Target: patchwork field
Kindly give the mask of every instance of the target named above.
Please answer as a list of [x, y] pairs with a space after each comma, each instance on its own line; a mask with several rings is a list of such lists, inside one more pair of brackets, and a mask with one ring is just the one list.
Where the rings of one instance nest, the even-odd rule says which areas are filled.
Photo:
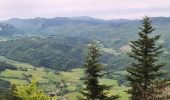
[[[36, 67], [26, 63], [23, 63], [10, 60], [3, 57], [0, 57], [0, 61], [5, 62], [12, 65], [16, 67], [16, 70], [8, 69], [6, 69], [0, 73], [0, 78], [6, 81], [8, 81], [12, 84], [21, 85], [25, 85], [27, 84], [33, 79], [37, 80], [39, 83], [38, 87], [42, 90], [46, 91], [48, 93], [54, 93], [54, 92], [58, 94], [60, 98], [65, 97], [69, 99], [70, 100], [77, 100], [77, 96], [81, 96], [81, 94], [79, 92], [82, 86], [82, 83], [81, 78], [84, 76], [82, 68], [73, 69], [69, 71], [66, 72], [62, 71], [58, 71], [45, 68], [41, 67]], [[109, 92], [109, 95], [114, 95], [119, 94], [120, 98], [120, 100], [128, 100], [128, 96], [126, 92], [125, 93], [126, 88], [123, 86], [121, 86], [119, 85], [117, 80], [116, 80], [104, 78], [102, 79], [100, 79], [100, 84], [104, 84], [113, 86]], [[121, 72], [116, 72], [119, 73]]]

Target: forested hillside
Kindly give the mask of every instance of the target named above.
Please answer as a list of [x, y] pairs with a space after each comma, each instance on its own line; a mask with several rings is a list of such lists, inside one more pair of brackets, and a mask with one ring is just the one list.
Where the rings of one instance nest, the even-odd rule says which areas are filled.
[[[117, 20], [107, 20], [97, 19], [89, 17], [57, 17], [55, 18], [43, 18], [25, 19], [21, 19], [15, 18], [0, 22], [8, 24], [3, 24], [3, 29], [1, 32], [1, 40], [6, 42], [0, 43], [0, 55], [4, 56], [8, 58], [29, 63], [38, 66], [43, 66], [55, 69], [62, 70], [66, 70], [71, 69], [75, 67], [79, 67], [81, 65], [85, 54], [86, 56], [86, 48], [90, 41], [94, 40], [100, 42], [103, 51], [102, 58], [102, 63], [108, 64], [108, 67], [115, 69], [122, 70], [129, 65], [129, 59], [126, 54], [130, 49], [129, 45], [129, 41], [137, 38], [137, 34], [139, 31], [138, 27], [140, 26], [140, 19], [132, 20], [121, 19]], [[153, 33], [153, 35], [160, 34], [161, 36], [160, 40], [157, 40], [158, 44], [163, 44], [164, 52], [160, 59], [163, 61], [169, 61], [170, 49], [169, 39], [170, 35], [170, 17], [155, 17], [151, 18], [153, 26], [157, 29]], [[10, 30], [12, 30], [12, 35], [8, 35]], [[166, 68], [169, 68], [169, 62]], [[3, 31], [6, 29], [7, 31]]]
[[15, 60], [25, 62], [38, 66], [43, 66], [49, 68], [60, 70], [68, 70], [81, 65], [83, 60], [83, 56], [85, 55], [86, 47], [86, 46], [89, 42], [89, 40], [88, 39], [80, 38], [69, 37], [59, 36], [50, 36], [45, 38], [39, 37], [33, 36], [35, 37], [27, 37], [15, 40], [5, 41], [7, 42], [1, 42], [0, 45], [1, 50], [0, 51], [0, 55]]

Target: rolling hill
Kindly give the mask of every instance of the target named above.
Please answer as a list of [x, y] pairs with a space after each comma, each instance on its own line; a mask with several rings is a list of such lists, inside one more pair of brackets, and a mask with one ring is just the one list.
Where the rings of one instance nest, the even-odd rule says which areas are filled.
[[[136, 38], [139, 31], [138, 27], [140, 26], [140, 21], [142, 21], [138, 19], [134, 20], [123, 19], [113, 20], [107, 20], [97, 19], [89, 17], [65, 17], [45, 18], [40, 18], [36, 17], [38, 18], [28, 19], [23, 19], [15, 18], [4, 21], [1, 21], [1, 23], [6, 23], [11, 25], [22, 32], [21, 34], [24, 35], [36, 35], [40, 36], [59, 35], [75, 37], [83, 37], [91, 39], [95, 39], [100, 40], [106, 44], [106, 45], [111, 46], [116, 48], [120, 48], [122, 45], [126, 45], [129, 40], [132, 40]], [[157, 34], [161, 34], [164, 40], [168, 40], [170, 36], [170, 18], [168, 17], [153, 17], [152, 20], [153, 25], [156, 29], [154, 33]]]
[[50, 36], [45, 38], [36, 36], [32, 37], [26, 37], [14, 40], [7, 41], [3, 42], [0, 43], [0, 49], [1, 47], [0, 54], [0, 55], [4, 56], [10, 59], [11, 59], [28, 63], [38, 66], [42, 66], [58, 70], [68, 70], [74, 68], [72, 67], [76, 67], [81, 66], [82, 62], [84, 58], [83, 58], [87, 49], [86, 46], [89, 42], [89, 40], [82, 38], [67, 37], [61, 36]]

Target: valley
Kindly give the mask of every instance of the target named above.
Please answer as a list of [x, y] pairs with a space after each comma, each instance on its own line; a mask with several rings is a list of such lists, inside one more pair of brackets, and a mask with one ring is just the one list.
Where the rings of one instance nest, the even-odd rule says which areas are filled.
[[[15, 69], [6, 69], [0, 73], [0, 79], [6, 81], [10, 82], [10, 84], [22, 85], [26, 85], [31, 82], [32, 79], [34, 79], [38, 81], [38, 88], [45, 91], [48, 95], [48, 93], [52, 93], [57, 94], [58, 97], [65, 97], [69, 99], [70, 100], [77, 100], [76, 96], [81, 96], [80, 92], [79, 94], [79, 89], [81, 88], [82, 84], [81, 78], [83, 78], [83, 70], [82, 68], [78, 68], [67, 71], [58, 71], [42, 67], [36, 67], [32, 65], [25, 63], [15, 61], [7, 59], [3, 57], [0, 57], [0, 61], [13, 66], [17, 68]], [[107, 78], [104, 78], [100, 80], [100, 84], [104, 84], [113, 86], [111, 90], [108, 92], [111, 94], [120, 94], [120, 100], [128, 100], [129, 95], [125, 92], [126, 88], [126, 87], [122, 85], [116, 80]], [[121, 72], [117, 71], [117, 73], [115, 70], [115, 78], [119, 76]], [[61, 89], [62, 87], [62, 91]]]
[[[0, 22], [0, 81], [0, 88], [4, 89], [9, 88], [13, 84], [20, 86], [26, 86], [31, 83], [32, 80], [36, 80], [38, 83], [38, 89], [42, 90], [45, 94], [50, 95], [56, 95], [60, 99], [64, 98], [68, 98], [68, 100], [78, 100], [76, 96], [83, 96], [80, 92], [81, 88], [85, 86], [83, 84], [84, 74], [84, 70], [82, 67], [86, 58], [85, 58], [88, 53], [88, 48], [91, 44], [92, 40], [98, 43], [101, 50], [101, 62], [106, 68], [107, 75], [99, 80], [99, 83], [107, 85], [112, 86], [111, 90], [109, 90], [107, 95], [119, 95], [118, 100], [129, 100], [130, 95], [126, 92], [130, 88], [128, 85], [129, 83], [126, 79], [127, 72], [127, 68], [131, 66], [131, 64], [134, 60], [128, 57], [127, 53], [131, 52], [130, 41], [137, 39], [137, 34], [139, 31], [138, 26], [140, 26], [140, 19], [132, 20], [121, 19], [119, 20], [107, 20], [97, 19], [89, 17], [79, 17], [75, 18], [69, 17], [57, 17], [55, 18], [44, 18], [22, 19], [15, 18], [3, 21]], [[167, 64], [161, 69], [169, 74], [163, 77], [170, 78], [170, 43], [170, 17], [154, 17], [150, 19], [152, 19], [153, 25], [156, 29], [153, 34], [154, 35], [160, 34], [161, 36], [160, 40], [156, 42], [159, 45], [163, 45], [163, 51], [159, 58], [159, 62], [164, 62]]]

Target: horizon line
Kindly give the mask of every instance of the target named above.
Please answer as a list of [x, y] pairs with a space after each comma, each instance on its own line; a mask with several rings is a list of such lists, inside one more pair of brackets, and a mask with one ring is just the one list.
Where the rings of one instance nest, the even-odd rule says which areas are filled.
[[[144, 16], [140, 18], [103, 18], [88, 16], [63, 16], [49, 17], [42, 17], [44, 16], [40, 17], [41, 16], [37, 17], [39, 16], [35, 17], [31, 17], [25, 18], [17, 17], [13, 17], [5, 19], [3, 19], [1, 20], [0, 18], [0, 21], [4, 21], [14, 19], [32, 19], [41, 18], [48, 19], [61, 18], [73, 18], [71, 19], [78, 18], [82, 18], [80, 17], [84, 18], [82, 17], [87, 18], [95, 19], [104, 20], [141, 20]], [[170, 16], [149, 16], [147, 17], [154, 18], [162, 17], [166, 18], [170, 18]]]

